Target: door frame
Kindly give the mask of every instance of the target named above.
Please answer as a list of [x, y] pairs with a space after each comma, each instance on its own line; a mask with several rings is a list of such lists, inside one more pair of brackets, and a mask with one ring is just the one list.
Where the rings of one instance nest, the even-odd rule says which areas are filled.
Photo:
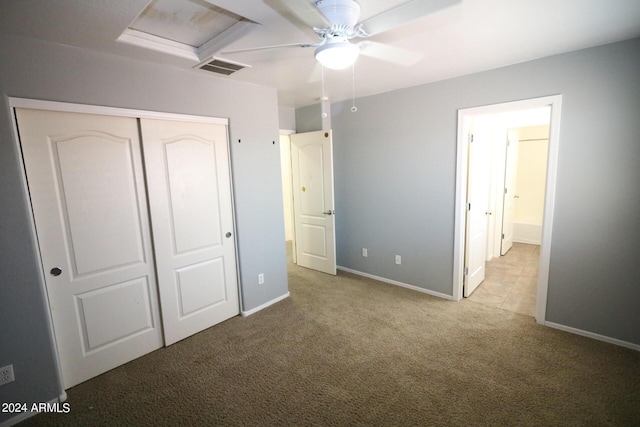
[[[297, 132], [295, 130], [287, 129], [279, 129], [279, 136], [282, 137], [283, 136], [287, 138], [287, 142], [289, 155], [286, 160], [288, 163], [289, 173], [288, 182], [282, 184], [286, 184], [290, 187], [291, 193], [290, 191], [291, 196], [289, 200], [291, 208], [289, 212], [285, 212], [285, 216], [289, 214], [291, 220], [293, 229], [292, 238], [292, 252], [293, 263], [297, 265], [296, 240], [296, 235], [294, 223], [293, 190], [292, 166], [291, 151], [291, 136]], [[281, 167], [282, 170], [282, 164]]]
[[[517, 186], [518, 161], [519, 143], [519, 137], [513, 133], [512, 127], [507, 130], [507, 139], [504, 158], [504, 174], [502, 198], [501, 230], [500, 249], [498, 256], [504, 256], [513, 246], [514, 241], [513, 234], [515, 219], [516, 203], [515, 199]], [[505, 227], [505, 223], [510, 230], [510, 236], [506, 238]], [[505, 251], [505, 240], [510, 239], [510, 247]], [[510, 218], [506, 214], [511, 207], [511, 213]], [[509, 218], [506, 222], [505, 218]]]
[[543, 97], [462, 109], [458, 110], [456, 180], [454, 225], [453, 297], [457, 302], [462, 299], [464, 272], [465, 232], [466, 203], [467, 189], [466, 177], [468, 165], [467, 138], [467, 128], [471, 117], [479, 115], [495, 114], [518, 110], [524, 110], [551, 106], [549, 138], [549, 147], [547, 163], [545, 201], [543, 218], [542, 239], [537, 288], [536, 311], [535, 317], [538, 324], [545, 324], [546, 316], [549, 270], [556, 188], [557, 166], [559, 144], [562, 95], [552, 95]]
[[227, 126], [227, 134], [229, 174], [231, 197], [233, 234], [235, 242], [236, 271], [237, 279], [237, 289], [239, 300], [239, 311], [242, 312], [242, 292], [238, 253], [237, 228], [235, 208], [233, 177], [229, 131], [229, 122], [228, 118], [222, 118], [131, 109], [123, 108], [30, 99], [26, 98], [8, 97], [9, 105], [12, 121], [12, 127], [13, 137], [19, 157], [23, 189], [28, 198], [27, 202], [30, 213], [30, 236], [37, 249], [35, 255], [39, 262], [39, 287], [45, 298], [45, 308], [47, 312], [47, 327], [54, 351], [54, 359], [57, 369], [57, 376], [60, 393], [59, 398], [61, 402], [66, 400], [67, 396], [62, 379], [62, 372], [53, 323], [45, 278], [45, 272], [42, 266], [42, 260], [40, 252], [34, 215], [30, 200], [30, 195], [16, 117], [14, 110], [19, 108], [100, 115], [180, 121], [219, 124]]

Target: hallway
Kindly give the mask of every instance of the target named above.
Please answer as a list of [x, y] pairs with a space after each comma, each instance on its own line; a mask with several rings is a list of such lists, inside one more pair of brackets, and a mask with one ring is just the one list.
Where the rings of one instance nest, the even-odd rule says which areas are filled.
[[515, 243], [505, 256], [497, 257], [486, 263], [485, 279], [468, 299], [472, 301], [501, 308], [510, 311], [535, 317], [538, 270], [540, 251], [540, 246], [531, 244]]

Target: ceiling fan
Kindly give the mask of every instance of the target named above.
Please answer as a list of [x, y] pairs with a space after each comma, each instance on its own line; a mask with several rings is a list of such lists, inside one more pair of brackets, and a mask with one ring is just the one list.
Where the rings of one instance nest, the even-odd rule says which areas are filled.
[[[316, 47], [314, 56], [324, 67], [335, 69], [344, 69], [353, 64], [359, 55], [371, 43], [367, 41], [352, 43], [352, 39], [365, 39], [396, 28], [416, 19], [458, 3], [463, 0], [410, 0], [359, 23], [361, 11], [360, 4], [355, 0], [264, 0], [274, 9], [299, 21], [313, 29], [321, 41], [314, 43], [294, 43], [224, 51], [223, 54], [228, 54], [269, 49], [292, 47]], [[395, 55], [393, 49], [388, 46], [378, 51], [380, 59], [402, 62], [402, 53]]]

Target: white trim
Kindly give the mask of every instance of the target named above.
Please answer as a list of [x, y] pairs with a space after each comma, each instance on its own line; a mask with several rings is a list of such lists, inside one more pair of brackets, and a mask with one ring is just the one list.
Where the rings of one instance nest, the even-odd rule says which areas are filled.
[[571, 333], [589, 338], [608, 343], [627, 348], [632, 349], [630, 350], [640, 351], [640, 345], [621, 340], [598, 334], [559, 324], [551, 322], [544, 322], [544, 325], [549, 327]]
[[[291, 148], [291, 135], [296, 134], [295, 130], [287, 129], [279, 129], [279, 137], [287, 137], [285, 142], [286, 148], [289, 152], [289, 156], [287, 160], [287, 166], [290, 173], [288, 183], [291, 188], [289, 201], [291, 208], [289, 212], [285, 212], [285, 227], [287, 222], [286, 216], [290, 216], [292, 231], [292, 257], [293, 263], [297, 265], [297, 253], [296, 242], [295, 227], [294, 212], [293, 189], [292, 187], [293, 183], [293, 178], [291, 173], [292, 169]], [[283, 167], [283, 164], [281, 164], [281, 171]], [[282, 145], [280, 149], [282, 152]], [[283, 182], [284, 187], [285, 182]]]
[[[39, 413], [35, 412], [27, 411], [29, 412], [24, 412], [20, 413], [13, 417], [8, 419], [3, 422], [0, 423], [0, 427], [8, 427], [13, 426], [21, 422], [38, 414]], [[58, 400], [57, 399], [53, 399], [53, 400], [48, 403], [54, 403]]]
[[534, 245], [540, 246], [541, 245], [541, 241], [540, 240], [526, 239], [514, 238], [513, 241], [513, 243], [520, 243]]
[[66, 112], [102, 115], [148, 119], [170, 120], [174, 121], [206, 123], [228, 125], [229, 119], [223, 118], [193, 115], [171, 113], [113, 107], [91, 105], [39, 100], [22, 98], [9, 98], [9, 103], [11, 108], [20, 108]]
[[378, 276], [373, 275], [359, 271], [340, 266], [337, 266], [337, 269], [350, 273], [365, 277], [385, 283], [409, 289], [415, 291], [431, 295], [437, 297], [449, 300], [455, 300], [452, 296], [412, 285]]
[[53, 348], [53, 358], [56, 368], [56, 376], [58, 387], [60, 391], [60, 397], [64, 396], [65, 400], [67, 395], [63, 384], [62, 370], [57, 345], [57, 339], [55, 333], [45, 280], [45, 274], [42, 262], [34, 215], [31, 200], [24, 161], [24, 157], [19, 135], [18, 125], [13, 104], [14, 98], [9, 98], [9, 104], [12, 120], [12, 128], [13, 138], [19, 158], [17, 159], [20, 165], [20, 172], [23, 190], [26, 197], [30, 225], [28, 238], [31, 240], [34, 251], [34, 256], [39, 262], [37, 263], [38, 275], [40, 278], [40, 291], [45, 300], [46, 308], [46, 324], [50, 342]]
[[276, 303], [289, 297], [291, 292], [287, 292], [287, 293], [270, 301], [252, 309], [247, 311], [241, 311], [241, 313], [240, 313], [242, 317], [247, 317], [272, 305]]
[[536, 318], [537, 323], [544, 324], [546, 317], [546, 311], [548, 291], [548, 283], [553, 222], [555, 205], [558, 154], [559, 150], [560, 134], [560, 120], [562, 104], [562, 95], [557, 95], [551, 104], [551, 110], [548, 151], [547, 164], [547, 170], [545, 194], [545, 202], [543, 218], [541, 250], [538, 277], [537, 291]]
[[164, 38], [136, 30], [131, 29], [127, 29], [115, 40], [117, 41], [143, 48], [152, 50], [180, 57], [197, 62], [200, 62], [199, 49], [183, 43], [177, 42]]
[[[0, 427], [9, 427], [17, 424], [40, 413], [38, 412], [33, 412], [29, 411], [27, 412], [19, 413], [19, 414], [1, 423], [0, 422]], [[66, 401], [67, 397], [66, 392], [63, 392], [59, 398], [54, 398], [46, 403], [51, 404], [59, 403], [61, 404]], [[27, 407], [28, 406], [32, 406], [35, 403], [40, 403], [38, 402], [27, 403]], [[25, 403], [27, 402], [19, 402], [21, 403]]]
[[[465, 110], [458, 110], [458, 119], [456, 177], [456, 192], [454, 216], [454, 245], [453, 280], [453, 301], [460, 301], [462, 298], [464, 274], [463, 272], [464, 264], [465, 238], [466, 232], [465, 228], [466, 206], [466, 191], [467, 181], [466, 172], [468, 167], [467, 132], [469, 118], [464, 113]], [[464, 175], [459, 171], [465, 171]]]
[[549, 269], [556, 182], [562, 95], [549, 96], [524, 100], [458, 110], [458, 130], [456, 174], [456, 191], [454, 221], [454, 244], [453, 299], [457, 301], [462, 300], [465, 234], [466, 174], [468, 165], [467, 140], [465, 133], [471, 116], [493, 114], [551, 106], [549, 149], [546, 182], [545, 203], [538, 282], [536, 310], [536, 321], [540, 324], [545, 324]]

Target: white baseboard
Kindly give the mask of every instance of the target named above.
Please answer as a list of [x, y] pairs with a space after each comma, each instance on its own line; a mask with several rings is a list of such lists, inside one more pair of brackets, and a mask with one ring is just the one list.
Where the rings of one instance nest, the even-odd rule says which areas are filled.
[[[29, 418], [38, 414], [38, 412], [32, 412], [23, 412], [11, 418], [0, 423], [0, 427], [8, 427], [13, 426]], [[62, 403], [67, 400], [67, 395], [65, 391], [63, 391], [59, 398], [55, 398], [46, 403], [50, 403], [48, 404]], [[29, 405], [30, 407], [33, 403]]]
[[35, 415], [35, 413], [28, 412], [24, 412], [17, 415], [9, 419], [2, 422], [0, 422], [0, 427], [8, 427], [13, 426], [25, 420], [30, 417]]
[[636, 351], [640, 351], [640, 345], [628, 342], [605, 336], [586, 331], [563, 325], [551, 322], [544, 322], [544, 325], [552, 328], [583, 336], [597, 340], [609, 343], [634, 350]]
[[402, 287], [441, 298], [454, 301], [456, 300], [453, 296], [429, 290], [419, 287], [401, 282], [373, 275], [355, 270], [340, 266], [337, 266], [338, 269], [346, 272], [369, 278], [382, 282]]
[[542, 224], [513, 223], [513, 241], [515, 242], [531, 244], [540, 245], [542, 237]]
[[[640, 345], [597, 334], [590, 332], [546, 321], [542, 324], [549, 327], [601, 341], [638, 351], [640, 351]], [[407, 284], [362, 272], [344, 267], [338, 265], [337, 269], [347, 272], [369, 278], [386, 283], [406, 288], [445, 299], [455, 301], [453, 296], [448, 295]]]
[[276, 303], [290, 296], [290, 292], [287, 292], [287, 293], [270, 301], [252, 309], [247, 311], [241, 311], [241, 313], [240, 313], [242, 317], [246, 317], [251, 315]]
[[519, 243], [535, 245], [541, 245], [541, 241], [539, 240], [530, 240], [523, 238], [519, 238], [514, 236], [513, 241], [515, 243]]

